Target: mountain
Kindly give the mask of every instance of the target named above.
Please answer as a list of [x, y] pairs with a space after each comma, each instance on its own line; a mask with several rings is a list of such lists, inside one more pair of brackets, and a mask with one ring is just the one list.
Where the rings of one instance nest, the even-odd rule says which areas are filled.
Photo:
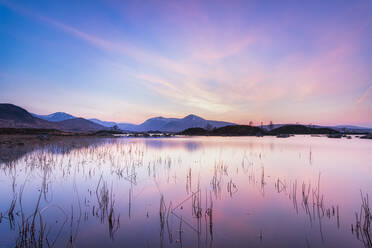
[[210, 129], [217, 128], [229, 125], [236, 125], [233, 123], [211, 120], [207, 120], [195, 115], [191, 114], [183, 118], [169, 118], [159, 117], [151, 118], [147, 120], [143, 123], [134, 127], [134, 131], [151, 131], [149, 130], [157, 131], [176, 132], [180, 132], [186, 129], [199, 127], [200, 128], [208, 128]]
[[136, 131], [138, 126], [139, 125], [127, 123], [117, 123], [117, 125], [119, 128], [120, 129], [126, 131]]
[[26, 110], [22, 108], [12, 104], [0, 104], [0, 128], [23, 128], [46, 129], [54, 129], [63, 131], [78, 132], [89, 132], [107, 129], [105, 127], [85, 119], [81, 118], [71, 118], [61, 121], [56, 122], [49, 121], [36, 117], [30, 113]]
[[116, 126], [114, 125], [118, 126], [119, 129], [127, 131], [136, 131], [138, 126], [139, 125], [128, 123], [119, 123], [107, 121], [104, 121], [94, 118], [90, 119], [89, 120], [95, 123], [103, 126], [106, 127], [110, 128]]
[[169, 118], [159, 117], [155, 117], [147, 120], [141, 124], [137, 126], [137, 130], [140, 131], [148, 131], [152, 130], [165, 131], [170, 131], [166, 128], [163, 128], [171, 122], [177, 121], [179, 119], [175, 118]]
[[100, 120], [95, 118], [92, 118], [88, 120], [92, 122], [93, 122], [102, 126], [108, 127], [112, 127], [116, 125], [117, 125], [117, 123], [108, 121], [102, 121]]
[[66, 113], [62, 112], [57, 112], [52, 114], [46, 115], [42, 115], [32, 114], [33, 116], [38, 118], [41, 119], [52, 122], [58, 122], [70, 119], [72, 119], [76, 118], [76, 117]]
[[5, 128], [41, 128], [54, 129], [57, 127], [53, 123], [34, 117], [29, 112], [22, 108], [12, 104], [0, 104], [0, 127]]
[[106, 129], [104, 126], [98, 124], [86, 119], [82, 118], [73, 118], [75, 119], [70, 119], [58, 122], [57, 123], [60, 129], [65, 131], [76, 132], [94, 132]]
[[[47, 115], [45, 115], [31, 114], [35, 117], [52, 122], [59, 122], [72, 119], [76, 119], [78, 118], [74, 116], [64, 112], [57, 112]], [[116, 125], [117, 125], [117, 123], [108, 121], [104, 121], [94, 118], [90, 118], [92, 119], [87, 119], [90, 121], [105, 127], [112, 127]]]
[[0, 104], [0, 119], [3, 120], [14, 120], [15, 122], [26, 123], [35, 123], [35, 120], [33, 116], [25, 110], [17, 106], [10, 104]]

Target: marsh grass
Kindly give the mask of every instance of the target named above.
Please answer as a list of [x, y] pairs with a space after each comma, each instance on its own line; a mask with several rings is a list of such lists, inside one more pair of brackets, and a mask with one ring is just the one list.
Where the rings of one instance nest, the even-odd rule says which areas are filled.
[[371, 212], [369, 204], [369, 198], [368, 194], [364, 195], [361, 190], [360, 195], [361, 193], [361, 202], [362, 200], [361, 207], [359, 213], [355, 211], [355, 226], [351, 225], [352, 233], [355, 233], [357, 239], [361, 241], [365, 247], [369, 248], [372, 247], [372, 232], [371, 228], [372, 218]]

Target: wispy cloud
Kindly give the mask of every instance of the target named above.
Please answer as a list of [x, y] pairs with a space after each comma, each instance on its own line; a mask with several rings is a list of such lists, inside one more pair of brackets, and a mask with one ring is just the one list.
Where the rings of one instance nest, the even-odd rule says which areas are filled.
[[367, 98], [372, 92], [372, 85], [369, 87], [368, 88], [359, 99], [358, 98], [357, 105], [358, 105], [365, 101]]
[[186, 84], [181, 83], [178, 86], [173, 83], [168, 82], [163, 79], [148, 75], [138, 75], [137, 78], [145, 82], [146, 87], [148, 87], [152, 90], [160, 94], [170, 100], [179, 105], [185, 105], [193, 107], [199, 109], [205, 110], [216, 113], [222, 113], [231, 110], [230, 106], [225, 104], [221, 101], [213, 94], [200, 88], [199, 88], [197, 84], [190, 83]]

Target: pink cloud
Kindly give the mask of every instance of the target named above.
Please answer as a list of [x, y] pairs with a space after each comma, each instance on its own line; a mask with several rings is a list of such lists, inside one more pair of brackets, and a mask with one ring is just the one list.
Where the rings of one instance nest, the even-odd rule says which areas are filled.
[[372, 84], [363, 94], [358, 100], [357, 103], [358, 105], [365, 101], [367, 97], [371, 94], [372, 90]]

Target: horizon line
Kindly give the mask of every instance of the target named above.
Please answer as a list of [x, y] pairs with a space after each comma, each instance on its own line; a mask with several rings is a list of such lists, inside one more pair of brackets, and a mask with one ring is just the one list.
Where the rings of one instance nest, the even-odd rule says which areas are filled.
[[[2, 102], [1, 104], [9, 104], [20, 107], [24, 109], [31, 114], [43, 116], [51, 115], [57, 113], [64, 113], [72, 116], [75, 118], [83, 118], [88, 120], [95, 119], [105, 122], [112, 122], [116, 124], [127, 124], [140, 125], [150, 119], [157, 118], [163, 118], [168, 119], [173, 118], [178, 119], [182, 119], [188, 116], [193, 115], [203, 119], [207, 121], [215, 121], [226, 122], [238, 125], [250, 125], [247, 123], [242, 123], [231, 121], [225, 120], [207, 119], [198, 114], [190, 113], [183, 116], [178, 117], [168, 116], [170, 117], [158, 116], [154, 116], [146, 118], [142, 121], [138, 123], [129, 122], [123, 121], [112, 121], [104, 120], [96, 116], [94, 117], [88, 117], [76, 115], [62, 111], [57, 111], [47, 114], [41, 114], [29, 111], [26, 107], [12, 103], [8, 102]], [[273, 122], [273, 125], [298, 125], [311, 126], [329, 127], [348, 126], [352, 126], [362, 128], [372, 128], [372, 125], [356, 124], [326, 124], [306, 123], [299, 121], [297, 122]], [[271, 122], [259, 121], [252, 121], [252, 126], [269, 126]]]

